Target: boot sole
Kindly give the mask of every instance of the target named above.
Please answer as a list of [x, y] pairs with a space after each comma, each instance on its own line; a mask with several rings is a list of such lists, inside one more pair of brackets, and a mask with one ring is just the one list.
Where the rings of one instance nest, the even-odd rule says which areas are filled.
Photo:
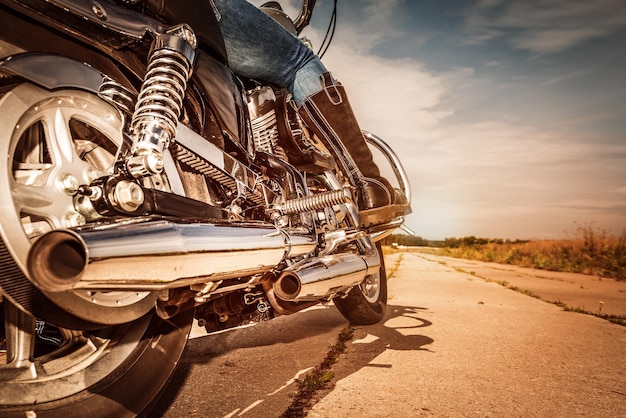
[[369, 227], [386, 223], [388, 223], [400, 217], [410, 214], [412, 211], [409, 205], [404, 204], [402, 205], [391, 205], [365, 210], [359, 212], [359, 223], [361, 227]]

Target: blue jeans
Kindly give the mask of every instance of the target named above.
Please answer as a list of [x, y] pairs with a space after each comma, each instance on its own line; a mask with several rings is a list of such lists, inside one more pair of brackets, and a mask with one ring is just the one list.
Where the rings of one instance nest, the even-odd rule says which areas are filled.
[[213, 2], [219, 13], [218, 19], [224, 36], [229, 66], [235, 74], [242, 77], [260, 80], [282, 87], [288, 87], [298, 108], [309, 97], [323, 90], [321, 75], [328, 71], [317, 56], [296, 37], [256, 7], [245, 0], [208, 0]]

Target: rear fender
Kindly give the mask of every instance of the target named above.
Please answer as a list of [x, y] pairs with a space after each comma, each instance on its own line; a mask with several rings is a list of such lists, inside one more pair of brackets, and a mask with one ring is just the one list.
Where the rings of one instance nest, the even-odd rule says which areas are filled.
[[0, 71], [20, 77], [26, 80], [49, 90], [61, 88], [79, 88], [97, 94], [104, 77], [101, 73], [88, 65], [66, 57], [50, 54], [32, 52], [20, 54], [8, 57], [0, 62]]

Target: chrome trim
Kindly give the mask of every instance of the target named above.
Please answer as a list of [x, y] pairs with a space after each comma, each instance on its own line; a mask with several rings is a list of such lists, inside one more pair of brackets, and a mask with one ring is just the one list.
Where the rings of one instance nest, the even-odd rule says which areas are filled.
[[299, 14], [294, 21], [293, 24], [296, 30], [296, 33], [299, 34], [305, 27], [309, 25], [312, 13], [315, 6], [316, 0], [304, 0]]
[[317, 247], [314, 237], [281, 231], [269, 224], [261, 223], [224, 224], [188, 223], [148, 218], [141, 218], [110, 225], [51, 231], [39, 238], [32, 246], [28, 257], [29, 275], [32, 281], [43, 290], [50, 292], [80, 289], [158, 290], [251, 275], [266, 272], [280, 264], [284, 259], [309, 254]]
[[399, 183], [400, 188], [407, 198], [408, 202], [411, 202], [411, 192], [409, 179], [398, 156], [388, 144], [376, 135], [366, 131], [362, 131], [363, 134], [367, 143], [373, 146], [382, 153], [390, 164]]
[[243, 194], [248, 198], [258, 204], [268, 204], [274, 200], [274, 194], [263, 182], [260, 176], [209, 141], [183, 124], [178, 124], [175, 142], [193, 153], [185, 158], [177, 158], [184, 161], [189, 157], [192, 161], [187, 163], [204, 174], [210, 176], [224, 185], [234, 190], [241, 189]]

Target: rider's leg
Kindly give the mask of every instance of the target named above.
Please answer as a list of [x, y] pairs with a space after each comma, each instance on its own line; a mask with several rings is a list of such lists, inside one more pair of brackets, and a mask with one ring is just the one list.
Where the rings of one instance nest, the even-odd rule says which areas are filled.
[[358, 205], [360, 210], [359, 218], [361, 225], [379, 224], [410, 213], [410, 207], [405, 195], [391, 186], [387, 179], [381, 176], [379, 169], [373, 160], [372, 153], [366, 143], [343, 86], [334, 80], [329, 72], [320, 77], [323, 86], [323, 90], [307, 98], [299, 108], [299, 112], [304, 121], [327, 146], [335, 156], [340, 155], [345, 158], [336, 158], [342, 163], [344, 171], [349, 177], [353, 185], [357, 186]]
[[289, 89], [301, 115], [307, 124], [326, 145], [339, 161], [345, 161], [343, 168], [358, 189], [361, 222], [367, 224], [383, 222], [411, 212], [406, 198], [392, 187], [380, 174], [362, 134], [343, 87], [334, 81], [318, 57], [297, 38], [264, 13], [244, 0], [212, 0], [220, 13], [219, 19], [228, 55], [229, 66], [239, 76], [266, 81]]
[[208, 0], [213, 1], [219, 13], [218, 19], [224, 36], [229, 66], [238, 76], [265, 81], [281, 87], [288, 87], [298, 107], [309, 96], [321, 91], [320, 75], [328, 71], [315, 54], [294, 35], [290, 33], [279, 24], [256, 7], [244, 0]]

